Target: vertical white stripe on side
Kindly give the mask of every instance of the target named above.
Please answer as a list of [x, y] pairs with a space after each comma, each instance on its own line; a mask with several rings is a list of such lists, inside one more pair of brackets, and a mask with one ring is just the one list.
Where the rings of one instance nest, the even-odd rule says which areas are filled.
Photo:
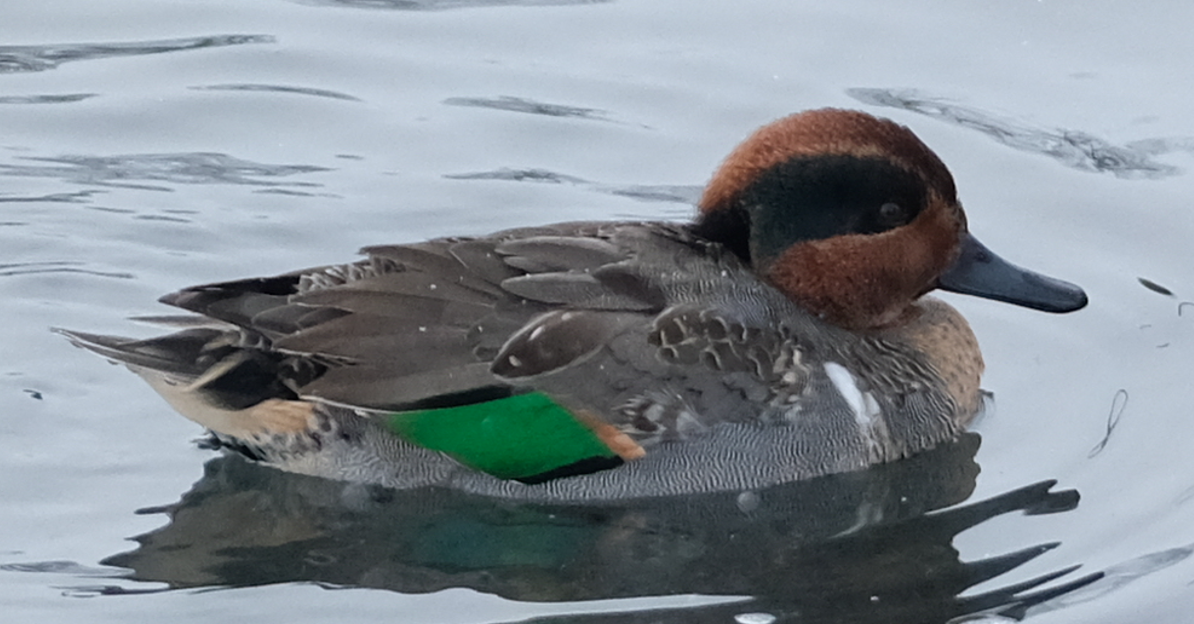
[[874, 420], [880, 413], [879, 405], [870, 392], [863, 393], [859, 387], [857, 380], [851, 372], [843, 366], [835, 362], [826, 362], [822, 365], [828, 377], [852, 411], [858, 424], [868, 428], [874, 424]]
[[864, 418], [864, 403], [862, 394], [853, 375], [843, 366], [835, 362], [824, 362], [823, 367], [828, 377], [838, 392], [853, 412], [856, 420], [861, 424], [867, 424], [868, 420]]

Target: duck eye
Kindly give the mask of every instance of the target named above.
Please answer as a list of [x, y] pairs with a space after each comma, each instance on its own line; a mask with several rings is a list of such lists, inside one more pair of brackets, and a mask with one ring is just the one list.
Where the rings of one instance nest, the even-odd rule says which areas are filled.
[[879, 207], [878, 214], [880, 221], [884, 224], [892, 227], [905, 224], [907, 220], [907, 211], [900, 205], [893, 202], [888, 202], [883, 204]]

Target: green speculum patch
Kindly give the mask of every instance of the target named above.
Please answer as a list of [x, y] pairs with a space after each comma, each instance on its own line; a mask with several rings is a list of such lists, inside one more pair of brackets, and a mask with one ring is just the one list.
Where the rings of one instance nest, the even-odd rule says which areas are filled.
[[532, 482], [544, 480], [540, 476], [564, 476], [610, 467], [621, 461], [588, 427], [581, 423], [566, 409], [543, 393], [528, 393], [467, 405], [394, 413], [389, 416], [388, 426], [393, 432], [412, 443], [448, 454], [465, 465], [503, 479], [514, 479]]

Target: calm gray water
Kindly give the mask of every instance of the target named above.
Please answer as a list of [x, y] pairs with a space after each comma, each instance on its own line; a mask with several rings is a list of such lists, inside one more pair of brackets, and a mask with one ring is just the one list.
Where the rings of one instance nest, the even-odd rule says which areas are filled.
[[[936, 622], [973, 617], [992, 623], [1025, 616], [1036, 622], [1185, 622], [1194, 603], [1194, 415], [1191, 410], [1194, 357], [1194, 75], [1194, 6], [1187, 2], [1131, 3], [1021, 0], [1001, 3], [761, 2], [470, 0], [8, 1], [0, 23], [0, 370], [0, 607], [11, 622], [209, 622], [225, 616], [257, 622], [704, 622]], [[684, 218], [699, 187], [732, 146], [758, 125], [796, 110], [823, 106], [858, 107], [909, 125], [952, 166], [974, 232], [1008, 259], [1084, 285], [1092, 305], [1075, 315], [1053, 316], [965, 297], [948, 297], [969, 317], [983, 345], [996, 407], [963, 442], [905, 465], [738, 497], [581, 510], [513, 506], [448, 495], [404, 495], [295, 477], [225, 460], [192, 444], [201, 431], [169, 410], [136, 376], [72, 348], [49, 327], [144, 335], [157, 331], [126, 318], [169, 312], [154, 299], [181, 286], [347, 260], [361, 246], [579, 218]]]

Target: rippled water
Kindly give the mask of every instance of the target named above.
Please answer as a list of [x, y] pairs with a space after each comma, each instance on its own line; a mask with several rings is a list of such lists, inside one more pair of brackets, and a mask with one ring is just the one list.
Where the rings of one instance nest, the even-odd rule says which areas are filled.
[[[1194, 359], [1194, 218], [1191, 5], [1014, 1], [1000, 4], [739, 2], [735, 3], [435, 0], [156, 3], [143, 1], [8, 2], [0, 26], [0, 316], [0, 494], [0, 601], [7, 621], [211, 621], [222, 616], [264, 621], [551, 622], [996, 622], [1023, 617], [1040, 622], [1186, 622], [1194, 584], [1194, 418], [1189, 417]], [[960, 296], [949, 298], [971, 321], [984, 347], [996, 409], [959, 443], [882, 469], [749, 493], [583, 508], [502, 503], [446, 493], [396, 493], [285, 475], [199, 449], [196, 426], [175, 415], [135, 376], [70, 347], [50, 326], [145, 336], [157, 330], [126, 318], [171, 313], [153, 300], [178, 286], [343, 261], [359, 246], [579, 218], [684, 218], [706, 177], [732, 146], [756, 126], [795, 110], [829, 105], [859, 108], [907, 123], [952, 166], [974, 232], [1008, 259], [1084, 285], [1092, 305], [1075, 315], [1053, 316]]]

